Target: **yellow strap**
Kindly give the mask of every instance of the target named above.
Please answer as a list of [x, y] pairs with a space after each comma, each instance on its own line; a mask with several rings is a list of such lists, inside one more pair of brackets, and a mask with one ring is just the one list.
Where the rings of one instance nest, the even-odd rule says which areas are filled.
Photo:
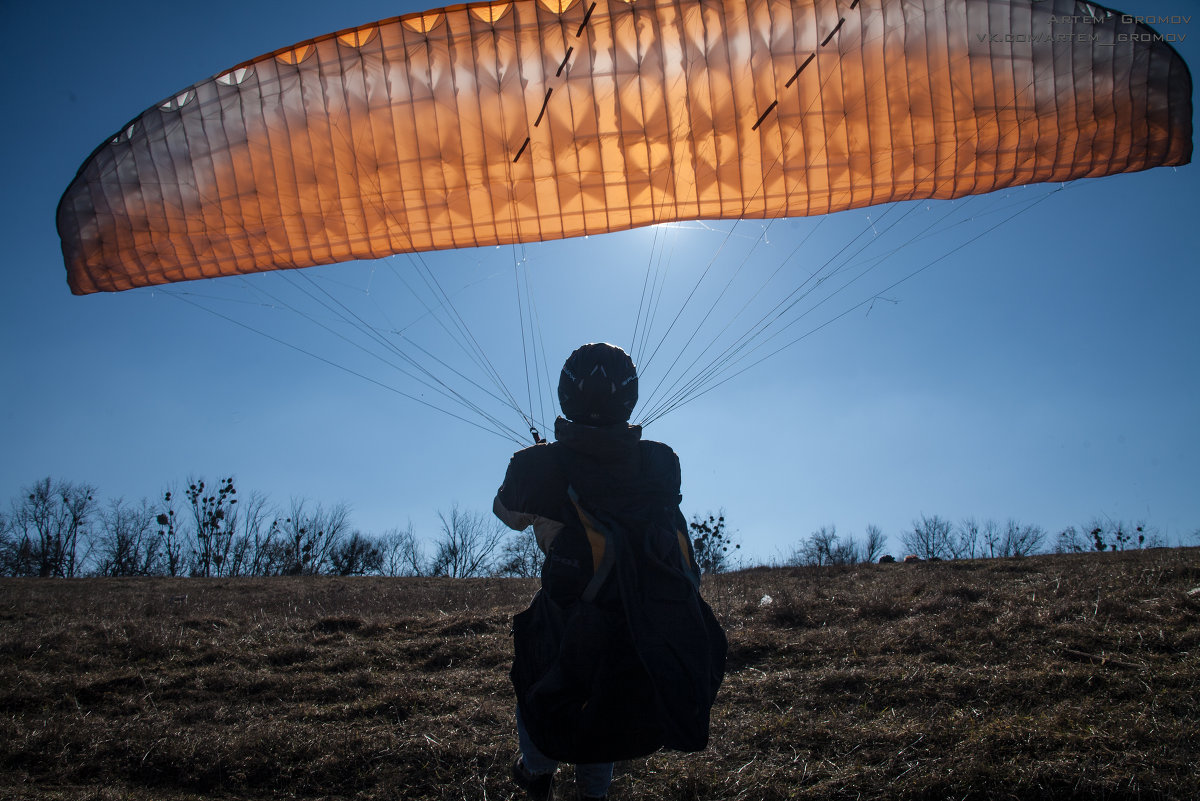
[[604, 556], [606, 547], [606, 538], [591, 525], [591, 517], [580, 506], [576, 500], [572, 499], [579, 519], [588, 538], [592, 554], [592, 563], [593, 571], [598, 569]]

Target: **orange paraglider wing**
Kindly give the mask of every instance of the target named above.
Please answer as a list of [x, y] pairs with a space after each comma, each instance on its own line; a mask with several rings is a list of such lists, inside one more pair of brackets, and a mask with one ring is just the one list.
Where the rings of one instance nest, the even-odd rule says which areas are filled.
[[400, 252], [553, 239], [686, 219], [800, 216], [913, 198], [948, 198], [1022, 184], [1096, 176], [1189, 162], [1191, 151], [1191, 78], [1178, 54], [1148, 28], [1092, 3], [1063, 0], [517, 0], [450, 7], [329, 34], [255, 59], [180, 92], [147, 110], [92, 154], [62, 197], [57, 218], [71, 289], [85, 293], [382, 256]]

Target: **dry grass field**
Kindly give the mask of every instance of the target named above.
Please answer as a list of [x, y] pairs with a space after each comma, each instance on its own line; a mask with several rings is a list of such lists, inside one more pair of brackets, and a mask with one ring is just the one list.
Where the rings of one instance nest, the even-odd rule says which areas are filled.
[[[664, 753], [618, 766], [613, 799], [1200, 799], [1200, 549], [1174, 549], [1003, 560], [745, 571], [708, 580], [705, 591], [730, 635], [729, 671], [716, 708], [710, 750], [692, 755]], [[176, 579], [3, 580], [0, 588], [0, 797], [15, 799], [251, 799], [256, 798], [507, 799], [513, 746], [509, 622], [537, 586], [528, 580], [306, 578], [225, 580]], [[569, 779], [559, 797], [572, 798]]]

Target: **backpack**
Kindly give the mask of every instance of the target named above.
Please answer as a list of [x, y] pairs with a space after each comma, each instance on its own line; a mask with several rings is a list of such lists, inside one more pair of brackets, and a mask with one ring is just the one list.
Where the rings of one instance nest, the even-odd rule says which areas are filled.
[[568, 493], [592, 547], [594, 572], [580, 599], [565, 608], [541, 590], [528, 608], [513, 620], [514, 658], [511, 676], [526, 729], [539, 750], [552, 759], [575, 763], [611, 762], [644, 756], [662, 748], [684, 751], [703, 751], [708, 741], [710, 712], [724, 674], [727, 640], [717, 620], [699, 593], [699, 572], [677, 508], [668, 521], [665, 514], [614, 512], [584, 502], [572, 488]]

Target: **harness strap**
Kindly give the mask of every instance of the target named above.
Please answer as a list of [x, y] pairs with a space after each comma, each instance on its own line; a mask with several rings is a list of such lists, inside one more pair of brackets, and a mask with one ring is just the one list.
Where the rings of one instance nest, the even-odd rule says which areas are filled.
[[593, 575], [580, 597], [584, 602], [593, 602], [609, 576], [616, 561], [617, 542], [612, 530], [584, 509], [578, 495], [573, 486], [568, 486], [568, 494], [588, 538], [593, 558]]

